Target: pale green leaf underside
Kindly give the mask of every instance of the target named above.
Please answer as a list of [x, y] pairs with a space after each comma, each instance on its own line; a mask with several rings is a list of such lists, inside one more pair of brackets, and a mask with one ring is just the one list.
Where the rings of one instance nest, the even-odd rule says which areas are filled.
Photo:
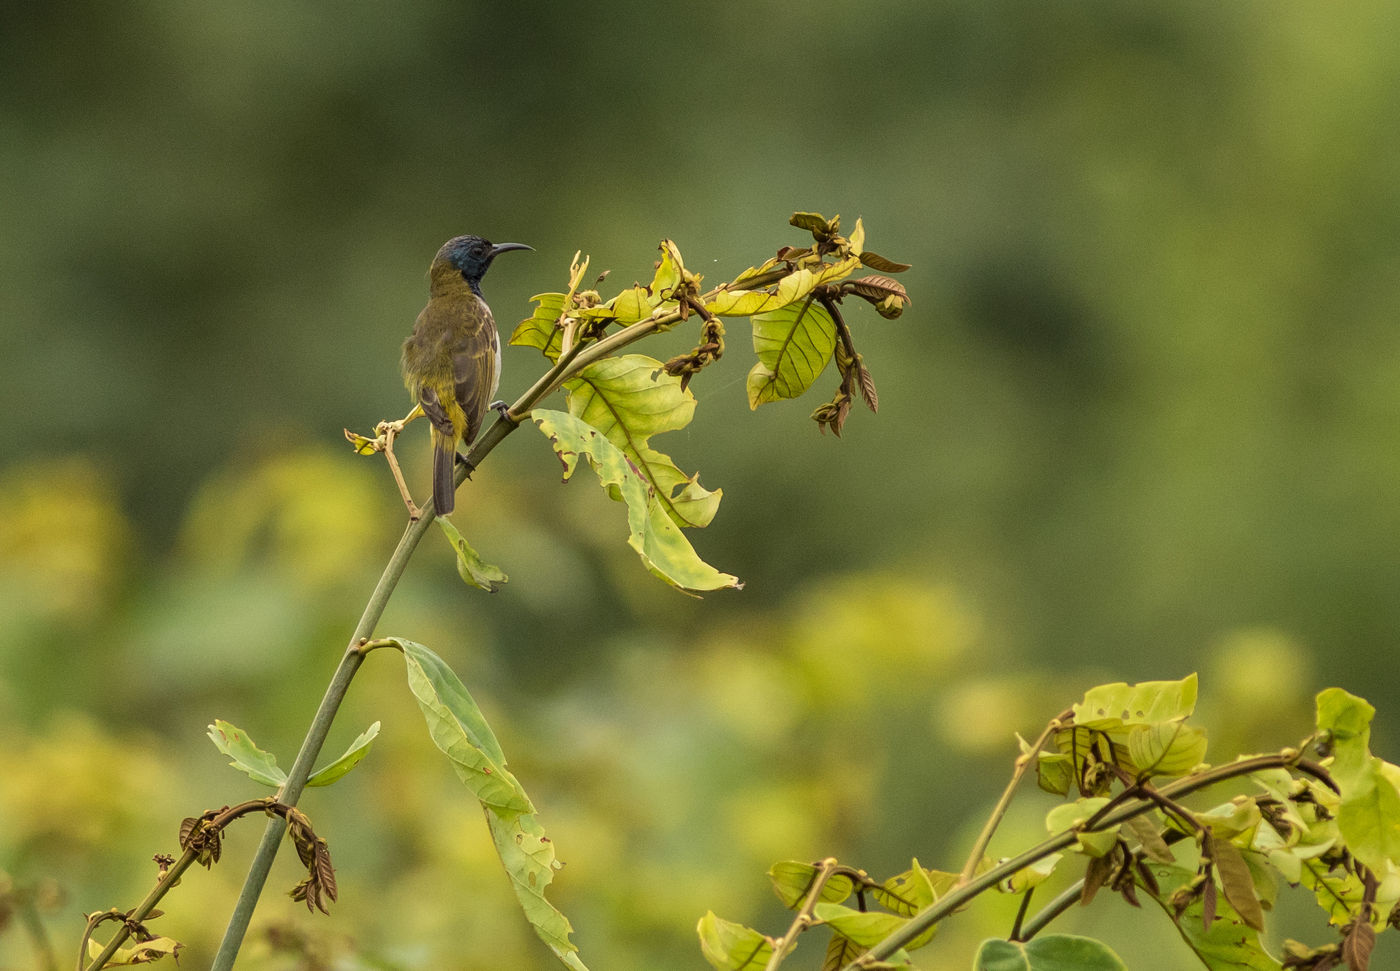
[[720, 572], [701, 560], [645, 479], [632, 465], [625, 454], [608, 440], [603, 433], [570, 414], [537, 408], [530, 417], [549, 439], [564, 468], [564, 480], [571, 478], [581, 455], [586, 458], [610, 496], [626, 503], [629, 532], [628, 542], [655, 576], [684, 591], [705, 591], [742, 586], [737, 578]]
[[314, 773], [305, 784], [309, 787], [317, 787], [330, 785], [348, 773], [369, 753], [372, 743], [380, 731], [380, 722], [376, 721], [354, 741], [343, 755]]
[[257, 747], [245, 732], [230, 723], [217, 719], [208, 728], [208, 736], [219, 750], [232, 759], [230, 765], [246, 774], [255, 781], [276, 788], [286, 781], [287, 775], [277, 764], [275, 756]]

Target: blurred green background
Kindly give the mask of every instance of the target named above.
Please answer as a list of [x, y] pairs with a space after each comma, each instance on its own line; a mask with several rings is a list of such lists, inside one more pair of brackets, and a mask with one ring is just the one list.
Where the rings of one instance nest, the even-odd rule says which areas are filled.
[[[224, 767], [202, 732], [221, 716], [289, 760], [402, 524], [402, 507], [383, 463], [353, 457], [339, 433], [404, 413], [398, 350], [425, 298], [427, 264], [442, 240], [465, 231], [536, 247], [493, 268], [485, 291], [505, 327], [530, 313], [530, 294], [563, 287], [576, 248], [619, 285], [648, 278], [657, 240], [674, 237], [691, 267], [716, 282], [803, 238], [785, 222], [795, 208], [864, 217], [870, 249], [916, 266], [902, 277], [915, 303], [897, 322], [853, 306], [855, 336], [882, 394], [879, 416], [857, 410], [838, 441], [806, 418], [836, 387], [828, 374], [808, 399], [748, 412], [746, 323], [733, 324], [729, 355], [693, 383], [702, 403], [692, 428], [655, 443], [726, 495], [718, 520], [693, 540], [707, 560], [747, 581], [745, 590], [691, 602], [651, 579], [626, 547], [622, 513], [583, 478], [561, 489], [557, 462], [530, 428], [508, 439], [461, 494], [455, 522], [512, 580], [493, 598], [463, 588], [437, 536], [420, 552], [381, 626], [442, 653], [479, 697], [566, 864], [552, 892], [593, 968], [704, 968], [692, 930], [705, 909], [776, 932], [787, 925], [763, 873], [775, 859], [835, 856], [881, 875], [921, 863], [955, 870], [1026, 735], [1097, 682], [1200, 675], [1214, 758], [1292, 743], [1309, 729], [1313, 692], [1341, 684], [1381, 707], [1373, 748], [1395, 759], [1400, 560], [1400, 247], [1399, 8], [1395, 4], [991, 2], [596, 4], [197, 4], [8, 4], [0, 17], [0, 407], [6, 417], [0, 512], [0, 871], [62, 895], [44, 920], [66, 964], [86, 911], [136, 904], [184, 816], [263, 793]], [[479, 814], [428, 742], [396, 658], [381, 652], [362, 671], [329, 747], [338, 750], [374, 719], [386, 727], [369, 760], [341, 784], [303, 801], [338, 862], [342, 902], [326, 920], [270, 891], [245, 951], [247, 967], [294, 967], [272, 942], [296, 940], [341, 968], [549, 968], [498, 870]], [[206, 967], [261, 827], [253, 821], [231, 833], [222, 865], [187, 876], [156, 927], [187, 942], [184, 967]], [[1167, 920], [1103, 900], [1062, 925], [1108, 938], [1136, 970], [1188, 966]], [[934, 966], [962, 966], [979, 937], [1008, 931], [1010, 915], [990, 907], [948, 923]], [[1030, 844], [1047, 802], [1027, 794], [996, 852]], [[507, 350], [502, 394], [518, 395], [541, 369], [535, 352]], [[0, 937], [0, 968], [35, 967], [31, 943], [13, 927]], [[402, 447], [414, 482], [427, 488], [422, 433]], [[298, 879], [288, 851], [272, 878], [278, 892]], [[1318, 921], [1302, 916], [1287, 933], [1322, 942]], [[688, 332], [649, 351], [662, 358], [690, 344]], [[811, 942], [792, 966], [816, 968], [822, 948]]]

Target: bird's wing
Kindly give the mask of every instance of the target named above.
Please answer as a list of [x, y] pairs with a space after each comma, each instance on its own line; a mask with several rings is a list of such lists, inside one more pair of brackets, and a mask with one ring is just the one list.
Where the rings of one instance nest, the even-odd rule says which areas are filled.
[[467, 424], [463, 437], [463, 444], [470, 444], [478, 433], [497, 387], [499, 360], [499, 340], [492, 316], [484, 302], [477, 300], [477, 308], [483, 316], [464, 347], [452, 355], [456, 398], [465, 415]]

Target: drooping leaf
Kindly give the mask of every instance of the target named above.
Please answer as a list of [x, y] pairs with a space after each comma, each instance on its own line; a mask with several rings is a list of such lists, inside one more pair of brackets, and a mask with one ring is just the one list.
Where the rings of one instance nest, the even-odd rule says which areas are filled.
[[628, 512], [629, 543], [654, 575], [683, 591], [693, 592], [742, 587], [737, 577], [719, 572], [701, 560], [645, 479], [630, 463], [625, 455], [598, 430], [567, 413], [537, 408], [530, 417], [549, 439], [563, 466], [566, 481], [573, 475], [580, 457], [585, 457], [609, 495], [624, 502]]
[[373, 742], [380, 730], [380, 722], [376, 721], [363, 733], [355, 739], [345, 753], [335, 760], [313, 773], [306, 783], [307, 787], [318, 787], [330, 785], [351, 771], [368, 753]]
[[1049, 935], [1034, 938], [1026, 943], [992, 939], [985, 941], [979, 949], [974, 962], [974, 971], [1127, 971], [1126, 965], [1107, 945], [1095, 939], [1072, 935]]
[[747, 381], [748, 398], [751, 409], [770, 402], [799, 396], [809, 388], [831, 359], [836, 339], [835, 323], [826, 309], [810, 294], [803, 301], [752, 317], [754, 346], [758, 361], [750, 371]]
[[792, 226], [810, 231], [815, 234], [829, 232], [835, 229], [820, 213], [799, 211], [792, 214], [789, 221]]
[[437, 516], [435, 521], [445, 534], [456, 555], [456, 563], [459, 576], [468, 584], [492, 594], [509, 579], [507, 575], [498, 567], [484, 561], [446, 516]]
[[219, 750], [232, 759], [230, 765], [246, 774], [255, 781], [275, 788], [281, 786], [287, 779], [286, 773], [278, 766], [274, 755], [257, 747], [246, 733], [226, 721], [217, 719], [208, 728], [208, 736]]
[[912, 304], [912, 301], [903, 285], [889, 277], [878, 275], [869, 275], [849, 281], [845, 285], [853, 292], [875, 303], [889, 296], [898, 296], [907, 304]]
[[534, 807], [516, 778], [507, 770], [503, 751], [487, 721], [461, 681], [435, 653], [420, 644], [400, 638], [390, 638], [403, 652], [410, 686], [422, 710], [434, 744], [449, 757], [455, 773], [481, 802], [495, 846], [511, 881], [512, 887], [532, 928], [562, 963], [575, 971], [587, 971], [569, 937], [573, 930], [564, 915], [545, 899], [544, 892], [558, 866], [553, 846], [536, 817]]
[[570, 939], [573, 929], [567, 918], [544, 897], [545, 890], [562, 864], [557, 860], [553, 844], [546, 835], [535, 814], [525, 814], [506, 819], [487, 808], [486, 817], [493, 840], [521, 907], [536, 934], [565, 966], [576, 971], [588, 971], [578, 954], [578, 948]]
[[433, 742], [449, 759], [456, 774], [489, 811], [506, 819], [534, 812], [534, 808], [520, 784], [505, 766], [504, 754], [484, 716], [461, 681], [442, 659], [423, 645], [400, 638], [390, 638], [401, 650], [405, 659], [409, 685], [424, 715]]
[[1211, 857], [1226, 899], [1246, 925], [1257, 931], [1263, 931], [1263, 911], [1255, 890], [1253, 876], [1240, 851], [1231, 841], [1213, 836], [1207, 836]]
[[719, 971], [763, 971], [773, 954], [774, 941], [757, 931], [740, 924], [717, 917], [713, 912], [707, 912], [699, 921], [697, 929], [703, 954], [708, 962]]
[[559, 318], [563, 314], [566, 297], [565, 293], [541, 293], [530, 298], [537, 305], [533, 315], [519, 323], [512, 334], [509, 342], [513, 345], [534, 347], [541, 350], [550, 361], [557, 361], [562, 346], [562, 329], [559, 325]]
[[723, 490], [708, 491], [699, 485], [698, 476], [686, 476], [669, 457], [651, 447], [649, 440], [655, 434], [682, 429], [692, 420], [696, 402], [692, 393], [682, 387], [681, 378], [664, 373], [661, 362], [647, 356], [634, 354], [599, 360], [566, 384], [569, 413], [604, 434], [653, 488], [657, 500], [676, 524], [683, 527], [703, 527], [713, 521]]

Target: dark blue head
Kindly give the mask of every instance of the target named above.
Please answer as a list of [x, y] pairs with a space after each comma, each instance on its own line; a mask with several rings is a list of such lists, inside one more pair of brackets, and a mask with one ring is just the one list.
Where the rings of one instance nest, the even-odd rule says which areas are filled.
[[503, 252], [514, 250], [532, 250], [530, 246], [518, 243], [504, 243], [495, 245], [476, 235], [464, 235], [453, 238], [443, 245], [437, 256], [437, 260], [445, 261], [459, 271], [472, 290], [480, 295], [480, 282], [495, 257]]

